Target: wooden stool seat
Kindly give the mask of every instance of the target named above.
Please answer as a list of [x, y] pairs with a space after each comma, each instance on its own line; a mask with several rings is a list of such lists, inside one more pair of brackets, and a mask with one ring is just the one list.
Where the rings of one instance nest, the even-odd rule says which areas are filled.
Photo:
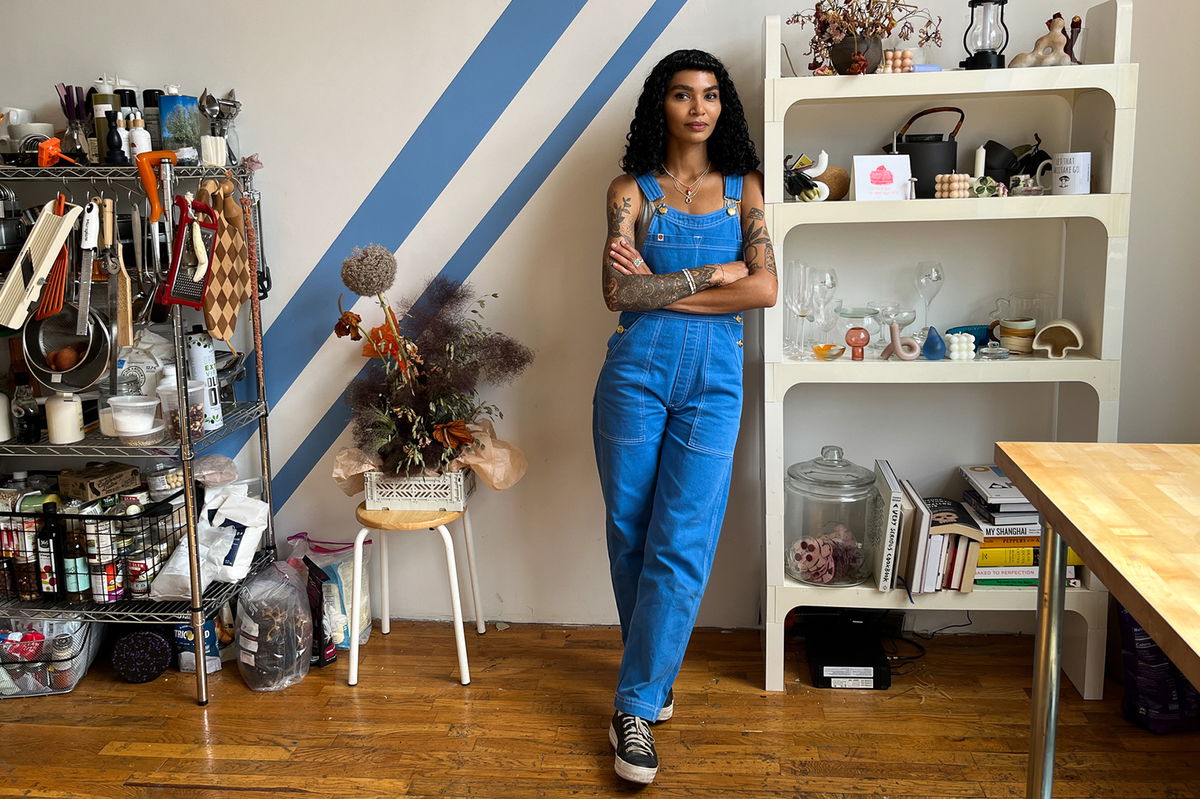
[[[375, 530], [372, 540], [377, 543], [380, 578], [378, 589], [381, 611], [380, 632], [385, 635], [390, 632], [390, 609], [388, 540], [392, 532], [432, 531], [438, 534], [444, 546], [446, 570], [449, 584], [454, 633], [459, 666], [459, 679], [463, 685], [469, 684], [470, 678], [459, 589], [459, 581], [453, 539], [447, 525], [461, 519], [477, 632], [482, 635], [486, 632], [476, 569], [471, 517], [468, 511], [406, 510], [368, 510], [363, 502], [356, 507], [356, 519], [361, 526], [354, 542], [354, 553], [350, 616], [356, 623], [363, 609], [363, 547], [368, 535]], [[353, 633], [349, 638], [350, 650], [348, 684], [352, 686], [358, 683], [359, 636]]]
[[463, 511], [396, 510], [368, 510], [364, 502], [359, 504], [356, 510], [356, 518], [362, 526], [377, 530], [411, 531], [432, 529], [454, 522], [463, 515]]

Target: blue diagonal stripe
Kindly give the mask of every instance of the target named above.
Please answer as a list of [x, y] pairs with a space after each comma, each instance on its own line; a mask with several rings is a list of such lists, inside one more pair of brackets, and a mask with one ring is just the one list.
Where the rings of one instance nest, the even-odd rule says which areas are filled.
[[[277, 403], [329, 337], [330, 327], [318, 321], [330, 318], [331, 299], [341, 292], [340, 263], [354, 247], [374, 242], [396, 250], [481, 141], [585, 4], [587, 0], [514, 0], [507, 7], [294, 295], [264, 336], [264, 349], [271, 355], [266, 359], [265, 380], [268, 397]], [[403, 101], [402, 93], [383, 91], [380, 97]]]
[[[687, 0], [655, 0], [654, 3], [567, 113], [443, 268], [441, 275], [456, 281], [466, 280], [474, 268], [491, 248], [566, 154], [608, 100], [683, 6]], [[276, 475], [272, 485], [277, 508], [286, 502], [349, 423], [350, 412], [340, 396]]]

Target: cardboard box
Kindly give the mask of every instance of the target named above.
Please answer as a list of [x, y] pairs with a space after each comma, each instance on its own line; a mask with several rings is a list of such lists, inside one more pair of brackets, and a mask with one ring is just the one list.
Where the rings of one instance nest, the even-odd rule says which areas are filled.
[[65, 497], [77, 499], [87, 502], [121, 492], [136, 489], [141, 483], [139, 470], [136, 466], [114, 462], [109, 462], [78, 471], [63, 470], [59, 475], [59, 494]]

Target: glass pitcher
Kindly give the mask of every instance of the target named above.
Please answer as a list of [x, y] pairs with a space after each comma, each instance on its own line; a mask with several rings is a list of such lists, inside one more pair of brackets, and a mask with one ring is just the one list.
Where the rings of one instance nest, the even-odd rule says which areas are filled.
[[790, 577], [805, 583], [822, 586], [849, 586], [861, 584], [869, 578], [874, 556], [866, 535], [874, 498], [874, 473], [845, 459], [842, 448], [826, 444], [817, 458], [792, 465], [787, 471], [786, 483], [784, 553], [785, 570]]

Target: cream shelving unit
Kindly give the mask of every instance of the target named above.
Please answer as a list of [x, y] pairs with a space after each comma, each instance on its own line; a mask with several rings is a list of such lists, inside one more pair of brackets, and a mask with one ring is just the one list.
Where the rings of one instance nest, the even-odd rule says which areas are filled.
[[[1054, 432], [1061, 439], [1112, 441], [1116, 438], [1127, 245], [1138, 66], [1129, 62], [1133, 0], [1108, 0], [1088, 11], [1088, 66], [839, 77], [780, 77], [781, 22], [770, 16], [764, 22], [764, 154], [768, 224], [782, 264], [787, 233], [808, 225], [910, 224], [1061, 219], [1063, 243], [1059, 277], [1060, 315], [1080, 323], [1087, 340], [1085, 350], [1063, 360], [1029, 357], [1001, 362], [795, 362], [782, 355], [785, 307], [782, 302], [765, 312], [763, 323], [763, 459], [765, 523], [765, 679], [767, 691], [784, 689], [784, 619], [791, 609], [803, 606], [906, 610], [1034, 611], [1036, 591], [985, 587], [966, 594], [951, 591], [916, 596], [911, 604], [904, 591], [879, 592], [873, 584], [850, 588], [812, 588], [784, 576], [784, 528], [785, 430], [800, 421], [801, 387], [823, 384], [876, 385], [1041, 383], [1054, 385]], [[784, 203], [781, 169], [785, 153], [785, 118], [794, 105], [815, 104], [825, 111], [900, 98], [934, 101], [929, 105], [1044, 95], [1060, 97], [1067, 107], [1070, 150], [1093, 152], [1093, 194], [983, 200], [917, 200], [901, 202]], [[1102, 698], [1108, 591], [1089, 574], [1082, 589], [1069, 589], [1063, 654], [1064, 670], [1085, 699]]]

